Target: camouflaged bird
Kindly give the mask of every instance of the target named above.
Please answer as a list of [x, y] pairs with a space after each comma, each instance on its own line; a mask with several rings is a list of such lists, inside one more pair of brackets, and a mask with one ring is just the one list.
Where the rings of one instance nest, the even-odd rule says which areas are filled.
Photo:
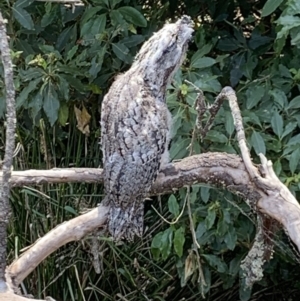
[[110, 206], [108, 218], [108, 230], [116, 242], [121, 239], [132, 240], [136, 235], [142, 237], [143, 231], [144, 201], [162, 166], [168, 162], [168, 146], [170, 141], [171, 121], [171, 116], [166, 105], [166, 90], [175, 72], [180, 66], [184, 58], [193, 30], [193, 23], [189, 16], [184, 16], [175, 23], [167, 24], [159, 31], [154, 34], [142, 47], [137, 55], [131, 68], [125, 73], [117, 77], [104, 99], [102, 104], [101, 123], [102, 135], [101, 139], [103, 155], [105, 196], [104, 204]]

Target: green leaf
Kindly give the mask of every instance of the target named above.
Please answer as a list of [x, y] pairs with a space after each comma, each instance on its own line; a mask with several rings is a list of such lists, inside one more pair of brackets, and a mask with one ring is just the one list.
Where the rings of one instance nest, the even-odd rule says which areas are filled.
[[124, 45], [120, 43], [112, 43], [112, 49], [116, 56], [122, 61], [127, 62], [125, 63], [130, 63], [129, 59], [128, 61], [129, 55], [129, 49]]
[[87, 90], [87, 87], [84, 85], [82, 83], [79, 79], [73, 76], [65, 74], [61, 74], [61, 78], [62, 77], [68, 82], [70, 86], [74, 87], [77, 91], [82, 92], [82, 93]]
[[38, 84], [41, 82], [42, 78], [38, 78], [29, 82], [21, 92], [17, 98], [16, 101], [16, 107], [17, 109], [21, 107], [25, 102], [26, 101], [28, 101], [28, 97], [30, 93], [38, 88]]
[[154, 236], [152, 240], [151, 247], [152, 248], [160, 249], [161, 247], [161, 241], [163, 233], [164, 232], [160, 232], [158, 233]]
[[272, 128], [275, 134], [280, 138], [283, 132], [283, 119], [281, 115], [276, 111], [273, 115], [271, 121]]
[[262, 9], [261, 16], [262, 17], [268, 16], [269, 15], [273, 13], [280, 5], [283, 1], [284, 0], [268, 0], [265, 4]]
[[66, 28], [60, 33], [60, 34], [57, 39], [57, 41], [55, 45], [56, 49], [57, 49], [61, 52], [64, 49], [68, 42], [72, 34], [73, 26], [71, 26]]
[[200, 193], [202, 201], [205, 203], [207, 203], [209, 199], [210, 195], [210, 187], [201, 187]]
[[145, 18], [139, 11], [132, 7], [128, 6], [126, 6], [118, 8], [118, 11], [122, 14], [125, 19], [135, 25], [142, 27], [146, 27], [147, 25], [147, 21]]
[[65, 126], [68, 120], [69, 116], [69, 109], [66, 103], [64, 103], [60, 106], [59, 110], [58, 119], [59, 123], [63, 126]]
[[216, 62], [216, 60], [212, 58], [208, 57], [201, 57], [203, 58], [199, 58], [192, 63], [191, 66], [193, 68], [203, 69], [206, 68], [213, 66]]
[[52, 127], [58, 118], [58, 112], [60, 105], [55, 87], [50, 83], [48, 83], [44, 89], [43, 92], [43, 108], [46, 115], [51, 125]]
[[120, 40], [120, 43], [124, 45], [129, 48], [131, 48], [140, 44], [145, 40], [145, 37], [142, 35], [133, 35], [131, 36], [123, 38], [125, 39]]
[[77, 215], [77, 213], [75, 209], [73, 207], [66, 205], [64, 208], [64, 210], [74, 215]]
[[228, 142], [228, 138], [223, 134], [218, 131], [214, 130], [210, 130], [207, 135], [206, 134], [205, 140], [208, 140], [213, 142], [222, 143], [226, 143]]
[[168, 206], [169, 212], [173, 214], [176, 218], [179, 214], [179, 206], [175, 196], [173, 194], [169, 197], [168, 202]]
[[34, 123], [36, 123], [39, 121], [35, 120], [37, 116], [40, 112], [42, 108], [43, 102], [43, 97], [40, 92], [39, 90], [34, 96], [30, 99], [28, 107], [30, 109], [32, 118]]
[[19, 8], [23, 8], [27, 7], [35, 1], [36, 0], [19, 0], [15, 2], [14, 7]]
[[287, 109], [296, 109], [300, 108], [300, 96], [297, 96], [291, 100], [287, 107]]
[[185, 156], [187, 152], [186, 149], [190, 143], [191, 140], [188, 138], [184, 139], [182, 139], [178, 141], [173, 141], [172, 145], [171, 146], [170, 153], [170, 157], [172, 160], [177, 159], [181, 159], [182, 157], [181, 155]]
[[293, 151], [289, 158], [289, 167], [292, 174], [294, 173], [297, 168], [299, 163], [300, 163], [300, 150], [298, 147], [297, 149]]
[[202, 49], [200, 49], [196, 52], [194, 54], [191, 59], [191, 65], [192, 65], [201, 58], [205, 55], [210, 52], [212, 48], [212, 44], [205, 44], [205, 45], [200, 48]]
[[173, 242], [174, 246], [174, 249], [177, 255], [180, 257], [183, 255], [183, 248], [185, 241], [185, 230], [182, 226], [176, 230], [174, 236]]
[[259, 132], [253, 131], [251, 138], [251, 143], [257, 155], [261, 153], [265, 155], [266, 150], [265, 143], [262, 137]]
[[91, 27], [91, 34], [93, 34], [94, 35], [103, 33], [106, 27], [106, 14], [101, 14], [101, 15], [96, 17]]
[[81, 28], [80, 33], [80, 37], [85, 37], [86, 35], [88, 36], [91, 32], [91, 27], [93, 26], [94, 22], [94, 20], [92, 19], [82, 25]]
[[265, 93], [265, 87], [257, 85], [256, 85], [248, 88], [246, 92], [247, 101], [246, 104], [247, 109], [249, 110], [256, 106], [263, 97]]
[[208, 211], [208, 213], [205, 219], [205, 225], [207, 230], [209, 230], [214, 224], [216, 217], [216, 212], [214, 208], [209, 208]]
[[71, 60], [76, 53], [77, 53], [78, 49], [79, 46], [77, 45], [73, 46], [68, 52], [67, 56], [67, 60]]
[[29, 30], [33, 30], [34, 28], [34, 24], [32, 19], [30, 15], [27, 11], [20, 7], [17, 7], [13, 6], [12, 10], [14, 16], [21, 25], [25, 28]]
[[171, 252], [172, 244], [173, 233], [173, 229], [171, 227], [167, 229], [163, 232], [163, 234], [161, 238], [161, 251], [162, 259], [165, 260], [167, 259]]
[[283, 133], [282, 132], [281, 139], [283, 138], [292, 132], [297, 126], [297, 122], [289, 122], [286, 126]]
[[6, 98], [4, 96], [0, 96], [0, 118], [4, 117], [4, 114], [6, 110]]
[[226, 273], [228, 269], [226, 263], [220, 259], [220, 258], [215, 255], [206, 254], [202, 254], [201, 256], [206, 259], [209, 265], [217, 269], [218, 272], [222, 273]]
[[232, 225], [230, 225], [226, 234], [225, 233], [224, 241], [226, 244], [229, 250], [234, 250], [236, 243], [237, 239], [237, 235], [235, 229]]

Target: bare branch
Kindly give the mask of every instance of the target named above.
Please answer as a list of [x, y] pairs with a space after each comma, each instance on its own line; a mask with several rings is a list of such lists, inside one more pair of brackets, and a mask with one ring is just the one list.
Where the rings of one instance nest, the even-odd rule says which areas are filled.
[[[151, 195], [163, 194], [171, 192], [186, 185], [191, 185], [200, 182], [209, 183], [223, 187], [233, 191], [247, 198], [253, 198], [257, 199], [261, 196], [253, 190], [256, 187], [249, 186], [249, 178], [242, 161], [239, 156], [219, 153], [208, 153], [186, 158], [179, 162], [167, 165], [165, 169], [160, 173], [157, 180], [154, 184], [151, 191]], [[18, 286], [21, 281], [43, 260], [50, 254], [66, 243], [72, 241], [81, 239], [93, 231], [105, 225], [108, 208], [100, 205], [99, 207], [89, 212], [58, 226], [39, 240], [19, 258], [14, 261], [7, 271], [14, 285]], [[102, 181], [102, 170], [98, 169], [86, 169], [86, 174], [95, 175], [98, 170], [99, 179], [98, 183]], [[44, 179], [47, 179], [47, 174], [56, 173], [57, 169], [48, 171], [43, 171]], [[70, 182], [70, 179], [64, 178], [65, 182]], [[34, 178], [39, 183], [39, 179], [31, 177], [31, 182]], [[13, 172], [13, 182], [15, 179], [15, 172]], [[61, 176], [64, 170], [60, 170]], [[85, 177], [81, 177], [82, 183]], [[17, 173], [27, 173], [27, 171]], [[73, 177], [76, 181], [78, 177]]]
[[2, 176], [2, 180], [0, 183], [0, 252], [0, 289], [3, 290], [5, 286], [6, 251], [7, 241], [7, 226], [10, 214], [10, 206], [9, 202], [10, 188], [11, 168], [12, 166], [15, 140], [15, 128], [16, 124], [15, 101], [15, 92], [13, 80], [13, 69], [7, 35], [6, 34], [6, 29], [5, 22], [0, 11], [0, 45], [1, 57], [4, 70], [4, 79], [6, 91], [6, 109], [7, 113], [6, 124], [6, 133], [5, 154], [2, 169], [3, 171]]
[[71, 241], [78, 241], [96, 229], [104, 226], [106, 222], [106, 218], [109, 208], [100, 205], [99, 207], [94, 209], [87, 213], [79, 216], [58, 226], [49, 232], [44, 236], [38, 240], [34, 244], [9, 266], [7, 273], [12, 281], [13, 284], [16, 288], [37, 266], [41, 262], [48, 256], [62, 246]]

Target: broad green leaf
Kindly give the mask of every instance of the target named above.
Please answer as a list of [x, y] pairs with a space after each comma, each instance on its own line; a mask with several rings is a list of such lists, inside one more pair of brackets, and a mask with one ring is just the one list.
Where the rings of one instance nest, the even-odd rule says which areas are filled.
[[21, 107], [25, 102], [26, 101], [28, 101], [28, 97], [30, 93], [38, 88], [38, 84], [41, 82], [42, 78], [38, 78], [29, 82], [21, 92], [17, 98], [16, 99], [16, 107], [17, 109]]
[[12, 9], [14, 17], [17, 19], [17, 20], [23, 27], [27, 29], [32, 30], [34, 29], [34, 24], [32, 19], [30, 15], [27, 11], [20, 7], [15, 7], [14, 5]]
[[54, 20], [56, 18], [57, 14], [56, 10], [51, 10], [53, 11], [49, 11], [51, 12], [47, 14], [44, 14], [41, 20], [41, 26], [44, 28], [51, 24]]
[[252, 77], [253, 71], [256, 67], [258, 63], [258, 60], [256, 56], [252, 55], [248, 55], [248, 57], [246, 62], [242, 67], [241, 65], [241, 70], [246, 77], [251, 80], [252, 80]]
[[68, 52], [67, 56], [67, 60], [71, 60], [76, 53], [77, 53], [78, 49], [79, 46], [77, 45], [73, 46]]
[[299, 148], [295, 150], [294, 150], [290, 156], [289, 159], [289, 166], [290, 170], [292, 173], [293, 174], [297, 168], [300, 162], [300, 148]]
[[58, 112], [60, 105], [55, 87], [50, 83], [48, 83], [44, 89], [43, 92], [43, 108], [46, 115], [51, 125], [52, 127], [58, 118]]
[[237, 238], [236, 232], [234, 227], [231, 225], [230, 225], [226, 234], [225, 233], [224, 241], [226, 244], [229, 250], [234, 250], [236, 244]]
[[160, 249], [161, 247], [161, 241], [163, 233], [164, 232], [160, 232], [158, 233], [154, 236], [152, 240], [151, 247], [152, 248]]
[[283, 138], [292, 132], [297, 126], [297, 122], [289, 122], [285, 127], [284, 132], [282, 134], [281, 138]]
[[117, 4], [121, 2], [123, 0], [111, 0], [111, 7], [114, 8]]
[[112, 45], [112, 49], [116, 56], [122, 61], [129, 63], [128, 59], [129, 49], [124, 45], [120, 43], [113, 43]]
[[248, 110], [249, 110], [256, 106], [263, 97], [265, 93], [266, 90], [265, 87], [257, 85], [256, 85], [248, 88], [246, 92], [247, 101], [246, 106]]
[[297, 96], [291, 100], [287, 107], [287, 109], [296, 109], [300, 108], [300, 96]]
[[201, 187], [200, 193], [202, 201], [205, 203], [207, 203], [209, 199], [210, 195], [210, 188], [208, 187]]
[[194, 54], [191, 59], [191, 65], [192, 65], [205, 55], [210, 52], [212, 48], [212, 44], [205, 44], [205, 45], [200, 48], [202, 49], [200, 49], [196, 52]]
[[58, 37], [56, 44], [55, 43], [56, 49], [57, 49], [61, 52], [66, 46], [72, 34], [73, 26], [72, 26], [65, 28], [60, 34]]
[[143, 15], [136, 9], [133, 7], [127, 6], [122, 7], [118, 8], [118, 10], [123, 16], [126, 20], [134, 24], [135, 25], [142, 27], [146, 27], [147, 25], [147, 21]]
[[73, 76], [65, 74], [61, 74], [61, 78], [62, 77], [68, 82], [70, 86], [74, 87], [77, 91], [82, 92], [82, 93], [87, 90], [87, 87], [84, 85], [82, 83], [79, 79]]
[[180, 159], [182, 158], [181, 154], [184, 153], [184, 157], [187, 152], [186, 148], [187, 148], [190, 143], [191, 139], [187, 138], [188, 139], [181, 139], [181, 140], [174, 143], [175, 142], [174, 140], [171, 146], [170, 153], [170, 157], [172, 160], [176, 159]]
[[216, 212], [214, 208], [209, 208], [208, 211], [208, 213], [205, 219], [205, 225], [207, 230], [209, 230], [214, 224], [216, 217]]
[[193, 68], [203, 69], [209, 67], [210, 67], [216, 63], [216, 60], [212, 58], [208, 57], [201, 57], [203, 58], [199, 58], [192, 63], [191, 66]]
[[205, 135], [205, 140], [208, 140], [213, 142], [222, 143], [226, 143], [228, 142], [228, 138], [223, 134], [218, 131], [214, 130], [210, 130], [206, 136]]
[[283, 1], [284, 0], [268, 0], [264, 5], [262, 9], [261, 16], [262, 17], [264, 17], [269, 15], [273, 13], [280, 5]]
[[[232, 38], [227, 38], [221, 37], [221, 39], [219, 39], [219, 41], [217, 45], [217, 48], [222, 51], [232, 51], [236, 50], [240, 47], [239, 43], [236, 39]], [[228, 34], [228, 36], [231, 36], [231, 34]]]
[[266, 150], [265, 143], [260, 133], [253, 131], [251, 138], [251, 143], [257, 155], [261, 153], [265, 155]]
[[95, 35], [98, 34], [102, 33], [105, 30], [106, 26], [106, 14], [101, 14], [101, 15], [94, 18], [94, 21], [91, 27], [91, 34]]
[[91, 19], [95, 14], [98, 14], [96, 13], [102, 9], [102, 8], [98, 6], [99, 7], [88, 7], [86, 8], [84, 13], [82, 17], [81, 18], [81, 23], [82, 25], [87, 23], [87, 21]]
[[42, 69], [38, 67], [33, 67], [35, 68], [29, 68], [26, 70], [20, 70], [19, 73], [21, 76], [23, 81], [32, 81], [33, 79], [37, 79], [42, 77], [42, 76], [46, 75], [46, 74], [43, 69]]
[[185, 230], [182, 226], [176, 230], [174, 234], [173, 245], [174, 243], [174, 249], [177, 255], [180, 257], [183, 255], [183, 248], [185, 241]]
[[226, 273], [228, 269], [226, 263], [219, 258], [218, 256], [209, 254], [202, 254], [201, 256], [206, 259], [209, 265], [217, 269], [218, 272], [222, 273]]
[[23, 8], [27, 7], [35, 1], [36, 0], [19, 0], [15, 2], [14, 7], [19, 8]]
[[171, 227], [167, 229], [163, 232], [163, 234], [161, 238], [161, 251], [162, 259], [165, 260], [167, 259], [171, 252], [172, 244], [173, 233], [173, 229]]
[[230, 261], [229, 268], [229, 274], [233, 276], [238, 274], [240, 269], [240, 265], [243, 258], [241, 255], [239, 255], [237, 256]]
[[276, 111], [273, 115], [271, 122], [272, 128], [275, 134], [280, 138], [283, 132], [283, 119], [281, 115]]
[[206, 229], [205, 221], [201, 222], [200, 222], [197, 227], [196, 232], [196, 234], [197, 240], [203, 236], [205, 232], [206, 234], [207, 230], [207, 227]]
[[67, 205], [64, 207], [64, 210], [74, 215], [77, 215], [77, 211], [72, 207]]
[[41, 111], [43, 103], [43, 97], [40, 92], [39, 90], [30, 100], [28, 106], [28, 107], [30, 110], [32, 118], [34, 123], [38, 122], [39, 121], [35, 120], [37, 116]]
[[66, 80], [66, 79], [59, 75], [58, 74], [59, 81], [58, 85], [60, 96], [67, 101], [69, 100], [69, 84]]
[[4, 114], [6, 110], [6, 100], [4, 96], [0, 96], [0, 120], [3, 116], [4, 118]]
[[143, 42], [144, 42], [145, 38], [143, 35], [133, 35], [131, 36], [123, 38], [125, 39], [120, 40], [120, 43], [124, 45], [129, 48], [131, 48], [140, 44]]
[[173, 214], [176, 218], [179, 214], [179, 206], [175, 196], [173, 194], [169, 197], [168, 202], [168, 206], [169, 212]]
[[93, 26], [94, 22], [93, 18], [92, 20], [91, 18], [88, 22], [84, 23], [81, 27], [80, 33], [80, 37], [83, 37], [87, 35], [88, 36], [91, 32], [91, 27]]

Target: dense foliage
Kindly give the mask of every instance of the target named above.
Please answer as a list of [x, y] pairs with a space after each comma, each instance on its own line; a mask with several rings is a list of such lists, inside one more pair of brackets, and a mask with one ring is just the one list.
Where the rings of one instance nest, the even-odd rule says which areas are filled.
[[[15, 169], [63, 167], [96, 167], [101, 165], [99, 111], [103, 97], [117, 74], [127, 70], [142, 43], [168, 20], [175, 20], [183, 14], [189, 14], [194, 20], [197, 28], [185, 62], [170, 87], [167, 101], [174, 118], [174, 135], [170, 151], [171, 159], [180, 159], [192, 153], [200, 153], [208, 151], [238, 152], [232, 119], [227, 103], [219, 112], [212, 128], [202, 143], [197, 138], [189, 148], [196, 117], [194, 106], [196, 91], [183, 80], [189, 80], [204, 91], [209, 104], [223, 87], [230, 84], [236, 90], [242, 112], [248, 143], [255, 161], [258, 153], [262, 152], [273, 161], [276, 172], [284, 183], [300, 198], [300, 133], [300, 50], [300, 2], [296, 0], [259, 0], [253, 1], [235, 0], [172, 0], [168, 1], [110, 0], [85, 0], [83, 6], [68, 7], [62, 4], [29, 0], [7, 1], [0, 2], [0, 9], [8, 21], [7, 25], [15, 70], [15, 84], [17, 93], [18, 124]], [[176, 224], [168, 225], [151, 208], [152, 203], [167, 220], [175, 220], [181, 211], [186, 195], [186, 189], [167, 197], [147, 203], [146, 222], [146, 234], [141, 241], [117, 246], [101, 237], [99, 253], [101, 274], [95, 273], [89, 237], [81, 243], [68, 245], [46, 260], [27, 279], [24, 286], [37, 297], [50, 295], [59, 300], [119, 300], [118, 294], [130, 300], [200, 300], [203, 292], [208, 300], [258, 300], [272, 294], [283, 300], [296, 300], [300, 284], [297, 258], [283, 233], [276, 233], [274, 240], [276, 252], [273, 259], [265, 265], [265, 278], [253, 287], [252, 293], [243, 287], [243, 281], [239, 281], [240, 264], [250, 247], [255, 233], [255, 218], [246, 204], [227, 192], [201, 185], [194, 185], [190, 194], [196, 237], [201, 247], [200, 252], [206, 287], [199, 284], [187, 209]], [[24, 248], [60, 223], [96, 205], [103, 198], [102, 187], [94, 185], [46, 185], [35, 188], [14, 189], [11, 198], [14, 215], [10, 228], [9, 243], [10, 260]], [[0, 79], [0, 114], [2, 123], [6, 114], [2, 79]], [[5, 143], [3, 126], [1, 132], [1, 146]]]

